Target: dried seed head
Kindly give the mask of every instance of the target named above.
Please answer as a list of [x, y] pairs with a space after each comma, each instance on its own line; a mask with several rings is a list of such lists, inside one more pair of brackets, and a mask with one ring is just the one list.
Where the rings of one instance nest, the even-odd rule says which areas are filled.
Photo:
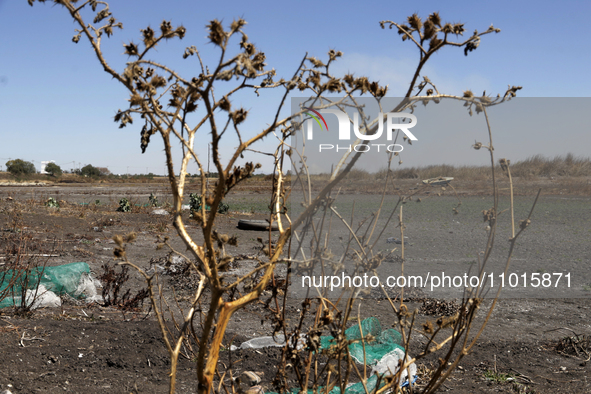
[[433, 23], [435, 25], [441, 27], [441, 19], [438, 12], [433, 12], [429, 17], [429, 21]]
[[228, 112], [231, 107], [231, 105], [228, 99], [224, 96], [219, 102], [219, 107], [223, 110]]
[[503, 172], [506, 176], [509, 176], [509, 170], [510, 160], [508, 160], [504, 158], [503, 158], [498, 161]]
[[422, 26], [422, 22], [420, 17], [419, 17], [416, 13], [411, 16], [407, 18], [409, 24], [413, 29], [420, 30]]
[[125, 52], [123, 52], [129, 56], [138, 56], [139, 54], [137, 45], [132, 42], [128, 43], [130, 44], [124, 44]]
[[474, 95], [472, 91], [471, 90], [467, 90], [463, 92], [463, 97], [466, 98], [470, 98], [474, 97]]
[[429, 18], [424, 24], [423, 39], [427, 40], [431, 39], [436, 33], [436, 28], [432, 21]]
[[531, 224], [531, 220], [530, 219], [526, 219], [521, 221], [520, 222], [520, 229], [524, 230]]
[[430, 321], [428, 321], [423, 324], [423, 330], [428, 334], [432, 334], [434, 331], [433, 323]]
[[113, 241], [120, 247], [123, 247], [123, 239], [121, 235], [116, 235], [113, 237]]
[[124, 249], [119, 247], [118, 247], [114, 249], [114, 253], [115, 257], [120, 258], [125, 258], [126, 254]]
[[171, 22], [169, 21], [163, 20], [163, 21], [160, 26], [161, 31], [163, 36], [167, 37], [168, 36], [169, 36], [172, 31], [172, 29]]
[[209, 28], [210, 33], [208, 37], [211, 41], [213, 43], [217, 45], [222, 45], [223, 42], [226, 37], [226, 33], [225, 33], [221, 24], [216, 18], [215, 20], [211, 21], [209, 25], [207, 25], [208, 30]]
[[131, 232], [125, 236], [125, 241], [126, 243], [130, 243], [136, 240], [137, 236], [135, 232]]

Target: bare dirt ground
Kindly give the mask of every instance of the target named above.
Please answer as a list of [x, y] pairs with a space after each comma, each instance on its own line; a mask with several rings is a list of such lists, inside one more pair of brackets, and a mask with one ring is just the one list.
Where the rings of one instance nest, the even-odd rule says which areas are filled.
[[[518, 219], [526, 215], [538, 186], [549, 188], [538, 204], [532, 225], [521, 242], [514, 264], [518, 272], [552, 272], [552, 267], [571, 270], [583, 279], [573, 280], [573, 289], [564, 289], [550, 298], [542, 291], [537, 297], [521, 298], [515, 292], [500, 300], [478, 344], [441, 388], [440, 392], [476, 393], [485, 392], [528, 393], [591, 393], [591, 383], [588, 379], [591, 363], [591, 317], [588, 282], [589, 274], [591, 209], [588, 179], [577, 181], [528, 181], [518, 191]], [[25, 315], [8, 310], [0, 311], [0, 390], [8, 389], [13, 393], [57, 392], [116, 393], [154, 393], [167, 391], [169, 366], [167, 354], [157, 325], [145, 304], [141, 310], [129, 311], [65, 299], [62, 308], [38, 310]], [[2, 251], [18, 235], [29, 235], [30, 252], [50, 254], [46, 259], [49, 266], [81, 261], [87, 262], [96, 278], [103, 272], [102, 265], [113, 261], [114, 235], [135, 232], [138, 239], [126, 249], [130, 259], [146, 270], [165, 262], [168, 250], [156, 250], [158, 236], [170, 236], [175, 247], [183, 250], [170, 223], [170, 216], [152, 214], [153, 208], [143, 206], [153, 192], [162, 204], [170, 200], [164, 184], [49, 184], [44, 186], [0, 186], [0, 247]], [[484, 184], [457, 184], [454, 190], [418, 190], [411, 203], [405, 206], [410, 243], [407, 249], [407, 264], [418, 266], [441, 259], [441, 250], [452, 241], [458, 245], [462, 265], [475, 260], [485, 235], [481, 216], [472, 215], [491, 203], [483, 197], [489, 191]], [[275, 348], [229, 351], [229, 347], [258, 336], [269, 335], [272, 331], [262, 304], [252, 304], [234, 316], [227, 333], [220, 366], [222, 370], [231, 363], [237, 373], [247, 370], [264, 372], [262, 386], [270, 392], [280, 351]], [[264, 219], [268, 200], [267, 186], [250, 184], [228, 197], [231, 213], [220, 216], [219, 230], [238, 237], [239, 245], [232, 253], [247, 257], [261, 252], [260, 233], [236, 229], [237, 220], [245, 218]], [[424, 299], [413, 299], [409, 307], [419, 309], [420, 321], [432, 319], [445, 310], [432, 307], [438, 303], [449, 306], [450, 299], [428, 294]], [[384, 300], [363, 300], [362, 317], [377, 316], [386, 328], [394, 324], [395, 318]], [[181, 357], [177, 388], [178, 393], [196, 393], [195, 365], [191, 360]], [[168, 275], [162, 275], [165, 289], [175, 286], [180, 297], [188, 295], [193, 283]], [[419, 362], [419, 383], [438, 360], [432, 358]], [[133, 204], [132, 213], [116, 212], [118, 199], [126, 196]], [[132, 271], [127, 286], [134, 292], [142, 288], [144, 282]], [[455, 192], [461, 196], [463, 209], [458, 216], [449, 212], [456, 205]], [[43, 206], [50, 196], [62, 202], [59, 209]], [[417, 181], [404, 181], [401, 186], [407, 193], [417, 187]], [[302, 300], [294, 299], [288, 303], [289, 310], [296, 314]], [[200, 239], [195, 225], [189, 225], [198, 243]], [[438, 217], [431, 217], [434, 211], [446, 212]], [[10, 255], [4, 254], [0, 264], [5, 264]], [[359, 194], [349, 190], [345, 197]], [[482, 310], [492, 302], [485, 300]]]

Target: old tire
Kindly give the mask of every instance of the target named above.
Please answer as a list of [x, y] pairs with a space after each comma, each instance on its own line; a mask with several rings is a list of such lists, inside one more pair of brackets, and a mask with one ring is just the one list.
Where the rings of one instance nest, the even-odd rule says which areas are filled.
[[[260, 220], [242, 219], [244, 220], [239, 220], [238, 224], [238, 228], [243, 230], [260, 231], [269, 231], [269, 222], [265, 220]], [[278, 226], [275, 221], [271, 227], [271, 231], [278, 231]]]

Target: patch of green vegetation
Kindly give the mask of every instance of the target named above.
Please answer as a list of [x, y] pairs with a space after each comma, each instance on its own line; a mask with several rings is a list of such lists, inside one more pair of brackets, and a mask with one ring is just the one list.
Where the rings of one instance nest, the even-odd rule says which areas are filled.
[[60, 207], [59, 203], [52, 197], [50, 197], [45, 203], [45, 204], [47, 207], [58, 208]]
[[[202, 196], [195, 193], [190, 193], [190, 201], [189, 205], [190, 205], [191, 216], [193, 216], [195, 212], [197, 212], [200, 210], [203, 203], [202, 200]], [[221, 214], [226, 214], [229, 210], [229, 206], [226, 202], [221, 201], [218, 206], [217, 212]], [[205, 207], [206, 211], [209, 211], [210, 207], [206, 203]]]
[[119, 202], [119, 206], [117, 210], [117, 211], [122, 212], [131, 212], [131, 205], [128, 199], [126, 198], [121, 198]]
[[506, 382], [510, 379], [512, 380], [514, 376], [512, 374], [508, 373], [504, 373], [496, 372], [491, 370], [487, 370], [483, 375], [485, 378], [491, 381], [498, 383], [502, 383]]
[[149, 205], [153, 207], [159, 207], [160, 205], [158, 200], [156, 196], [155, 197], [153, 193], [151, 193], [149, 197]]

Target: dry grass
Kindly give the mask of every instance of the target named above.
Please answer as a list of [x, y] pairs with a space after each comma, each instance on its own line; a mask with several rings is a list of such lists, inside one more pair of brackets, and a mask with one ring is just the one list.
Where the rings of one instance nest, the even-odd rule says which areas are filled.
[[[576, 157], [570, 153], [564, 156], [557, 156], [553, 158], [547, 158], [541, 155], [536, 155], [515, 163], [511, 165], [513, 176], [531, 180], [543, 177], [578, 177], [591, 176], [591, 158]], [[409, 179], [415, 179], [419, 180], [440, 177], [453, 177], [459, 180], [492, 180], [490, 166], [456, 166], [442, 164], [444, 165], [432, 165], [421, 167], [411, 167], [392, 170], [394, 180]], [[359, 169], [352, 169], [345, 179], [350, 181], [361, 180], [367, 180], [380, 181], [386, 178], [387, 170], [383, 169], [374, 173]], [[314, 181], [325, 181], [329, 178], [328, 174], [318, 174], [313, 176]], [[503, 173], [499, 165], [495, 165], [495, 175], [500, 177]]]

